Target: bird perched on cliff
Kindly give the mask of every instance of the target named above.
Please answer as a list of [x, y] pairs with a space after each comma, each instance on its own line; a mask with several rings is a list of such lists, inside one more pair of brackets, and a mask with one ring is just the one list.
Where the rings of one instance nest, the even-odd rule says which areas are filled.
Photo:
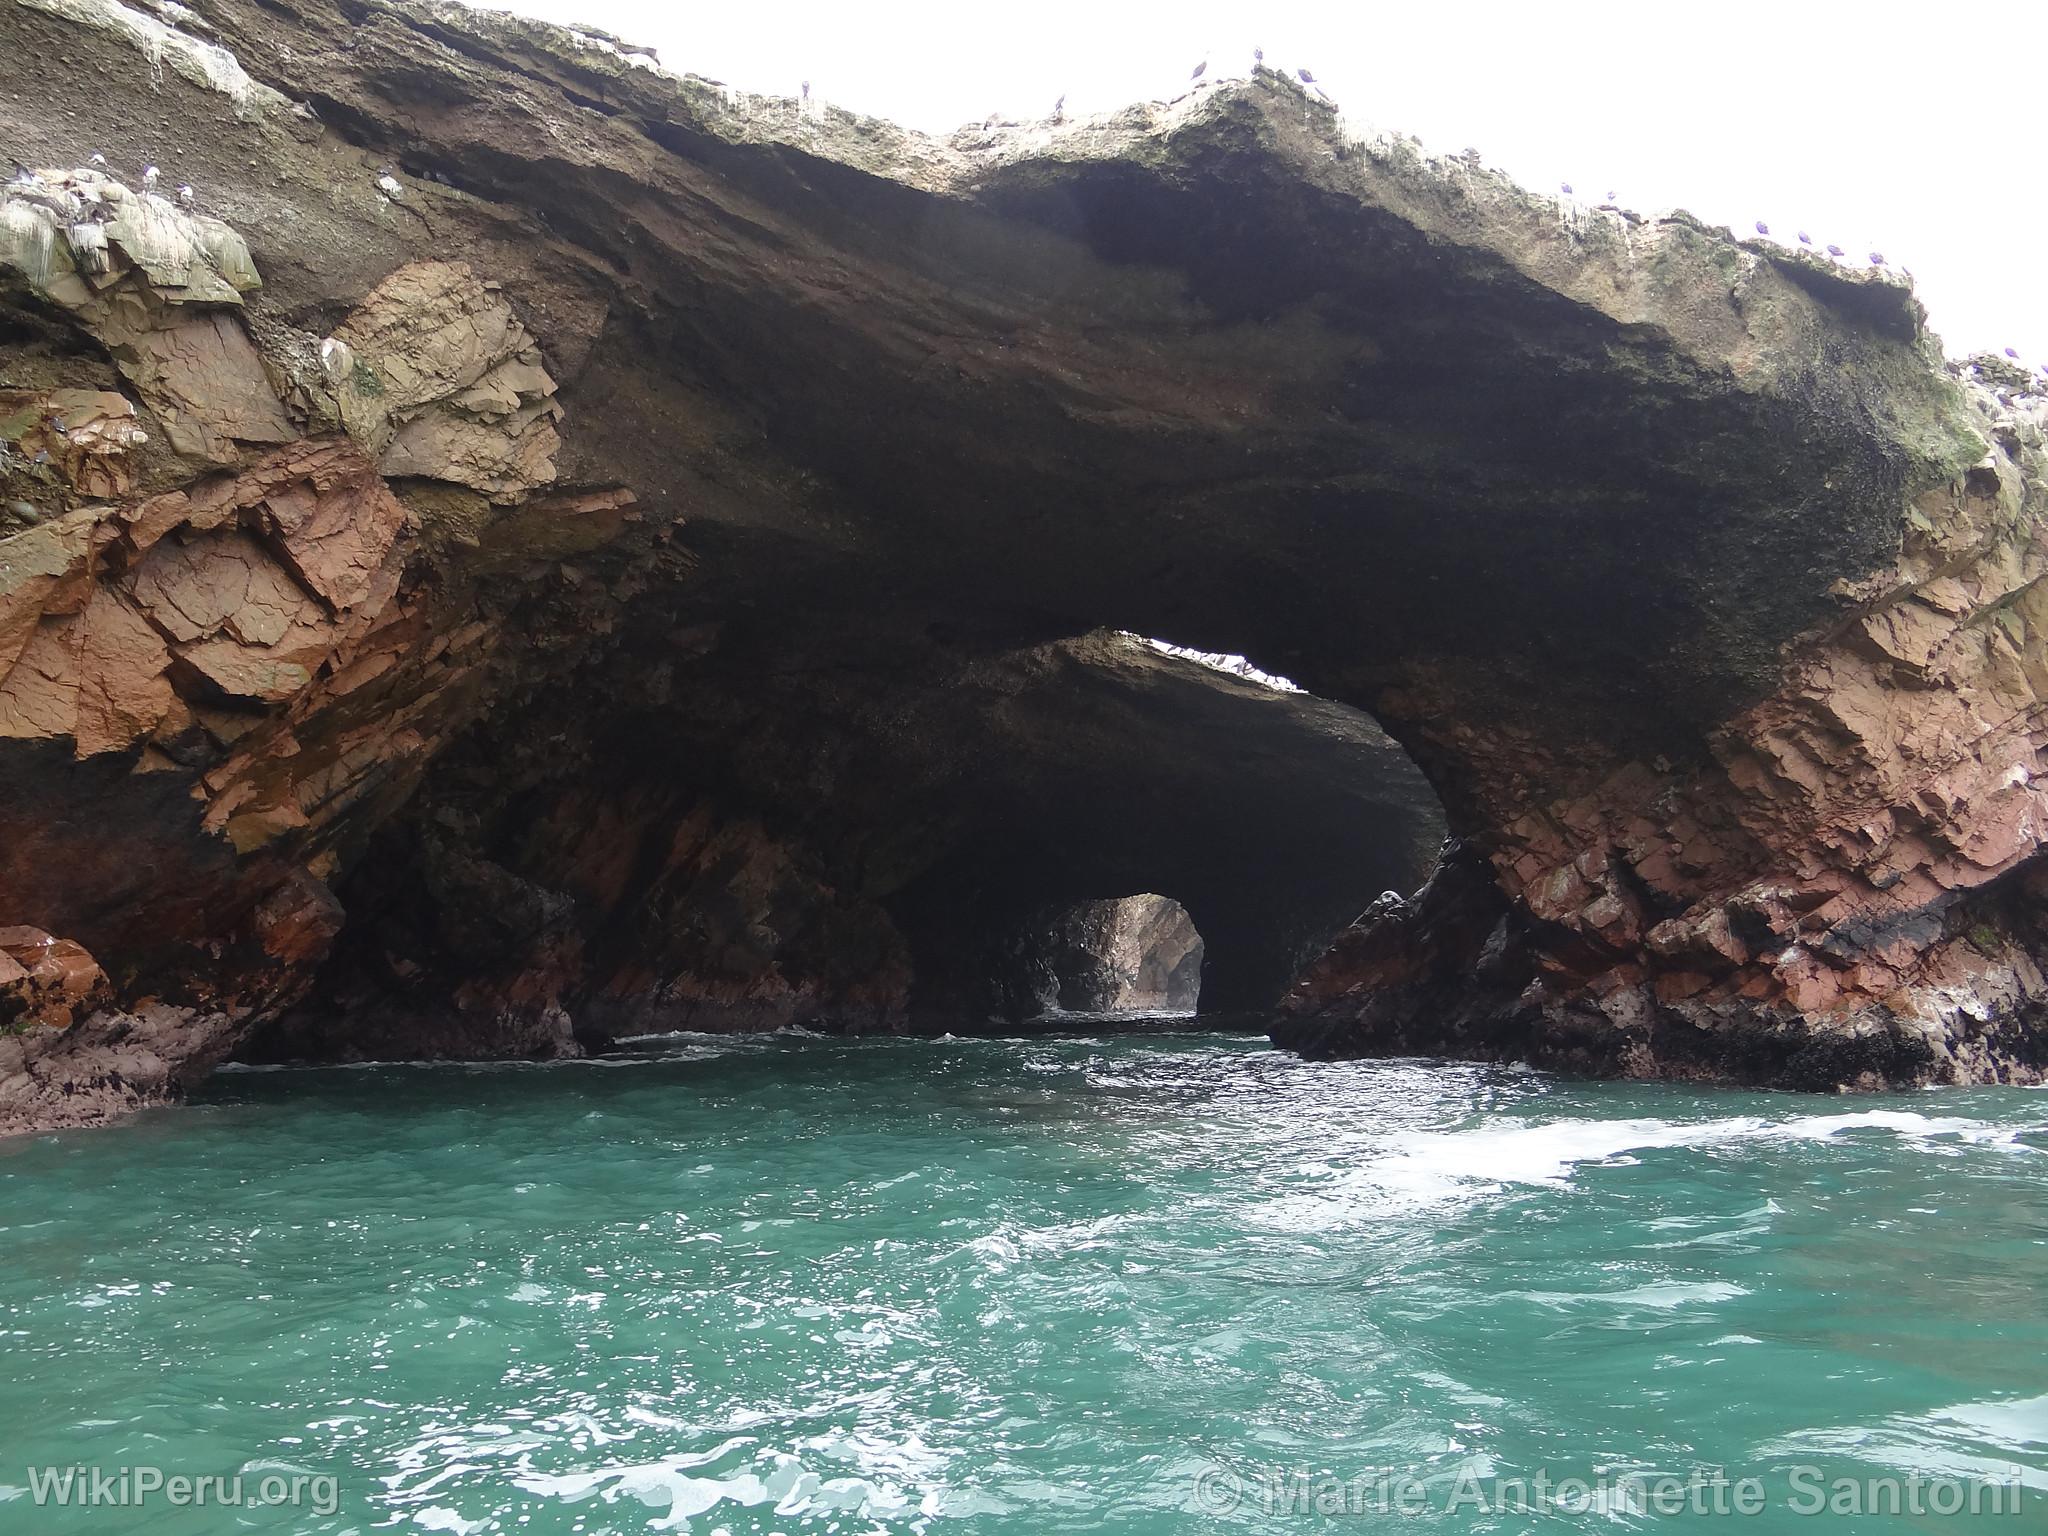
[[1803, 229], [1797, 232], [1797, 237], [1800, 244], [1804, 246], [1811, 246], [1813, 241], [1809, 233]]
[[188, 207], [193, 204], [195, 196], [194, 190], [190, 184], [181, 184], [177, 190], [180, 203]]
[[319, 354], [322, 367], [330, 380], [337, 385], [350, 376], [354, 367], [354, 357], [351, 347], [338, 339], [330, 336], [320, 341]]
[[160, 181], [160, 171], [155, 165], [145, 166], [142, 179], [145, 190], [155, 191]]
[[1254, 70], [1256, 72], [1264, 67], [1264, 57], [1263, 47], [1254, 47]]
[[1887, 264], [1885, 258], [1881, 252], [1873, 251], [1869, 254], [1869, 261], [1871, 266], [1876, 267], [1883, 267]]
[[1760, 236], [1767, 236], [1771, 233], [1768, 224], [1762, 220], [1757, 220], [1754, 226], [1756, 233]]
[[89, 156], [88, 165], [97, 168], [104, 168], [107, 163], [105, 156], [98, 152], [94, 152]]
[[1066, 97], [1063, 93], [1055, 102], [1052, 113], [1052, 119], [1056, 122], [1063, 121]]
[[1560, 183], [1560, 188], [1562, 195], [1569, 197], [1574, 196], [1574, 186], [1569, 181]]
[[387, 169], [379, 177], [376, 184], [379, 191], [387, 198], [394, 201], [401, 200], [404, 188]]
[[1315, 86], [1317, 82], [1312, 72], [1305, 68], [1298, 68], [1296, 72], [1299, 79], [1304, 85]]
[[2018, 360], [2020, 356], [2017, 350], [2011, 347], [2006, 347], [2004, 350], [2005, 356], [2011, 359]]
[[1199, 82], [1207, 71], [1208, 62], [1206, 58], [1195, 66], [1190, 75], [1189, 80]]
[[806, 79], [801, 82], [800, 89], [802, 102], [807, 105], [811, 98], [811, 83]]
[[1831, 244], [1826, 247], [1827, 252], [1831, 257], [1838, 258], [1843, 258], [1846, 254], [1843, 248], [1835, 244]]

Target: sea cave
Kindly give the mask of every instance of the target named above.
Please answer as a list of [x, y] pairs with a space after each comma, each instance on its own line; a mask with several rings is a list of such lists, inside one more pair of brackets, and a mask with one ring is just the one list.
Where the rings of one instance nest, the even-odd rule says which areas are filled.
[[[41, 1462], [79, 1461], [52, 1426], [119, 1423], [124, 1467], [170, 1422], [197, 1456], [357, 1481], [278, 1529], [567, 1529], [592, 1497], [619, 1528], [844, 1530], [1181, 1529], [1255, 1508], [1235, 1436], [1327, 1449], [1309, 1422], [1447, 1477], [1462, 1435], [1528, 1464], [1567, 1382], [1581, 1304], [1636, 1334], [1770, 1288], [1753, 1272], [1667, 1264], [1570, 1201], [1582, 1183], [1740, 1247], [1767, 1214], [1718, 1177], [1735, 1157], [1785, 1201], [1883, 1164], [1882, 1211], [1937, 1247], [1998, 1202], [2022, 1215], [2009, 1252], [1941, 1257], [1971, 1361], [1945, 1405], [1885, 1378], [1900, 1414], [1963, 1414], [1969, 1451], [2036, 1507], [2048, 1480], [2040, 1406], [1999, 1360], [2039, 1349], [2048, 965], [2048, 375], [2012, 357], [1947, 357], [1903, 271], [1701, 221], [1528, 190], [1481, 160], [1353, 125], [1305, 72], [1254, 66], [1124, 110], [919, 133], [800, 94], [763, 96], [665, 66], [606, 33], [423, 0], [0, 1], [0, 669], [0, 1120], [24, 1342], [55, 1329], [53, 1293], [111, 1319], [75, 1380], [25, 1366], [0, 1408]], [[1754, 1348], [1795, 1406], [1688, 1381], [1707, 1444], [1861, 1454], [1798, 1402], [1821, 1341], [1785, 1342], [1851, 1238], [1806, 1233], [1815, 1267], [1774, 1274], [1784, 1312], [1701, 1323], [1700, 1351]], [[190, 1364], [241, 1450], [133, 1384], [133, 1362], [177, 1359], [175, 1303], [144, 1305], [148, 1242], [237, 1342]], [[1489, 1306], [1532, 1374], [1503, 1387], [1450, 1319]], [[1440, 1280], [1442, 1254], [1516, 1245], [1545, 1281]], [[214, 1372], [271, 1372], [315, 1426], [292, 1434]], [[36, 1465], [0, 1468], [0, 1500], [50, 1528]], [[1650, 1410], [1635, 1363], [1587, 1440]], [[1603, 1291], [1589, 1264], [1619, 1243], [1641, 1284]], [[332, 1324], [389, 1285], [421, 1312]], [[791, 1350], [789, 1369], [742, 1363], [761, 1324]], [[1916, 1323], [1883, 1313], [1870, 1336], [1911, 1353]], [[1929, 1195], [1936, 1152], [1972, 1192]], [[230, 1279], [226, 1254], [299, 1281]], [[868, 1414], [904, 1381], [910, 1419]], [[1298, 1353], [1320, 1330], [1350, 1363]]]

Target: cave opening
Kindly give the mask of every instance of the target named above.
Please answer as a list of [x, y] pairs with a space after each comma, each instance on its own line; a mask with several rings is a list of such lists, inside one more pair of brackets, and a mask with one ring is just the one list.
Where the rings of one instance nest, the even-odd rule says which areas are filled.
[[1413, 759], [1364, 711], [1264, 672], [1275, 660], [1198, 646], [1240, 639], [1234, 632], [1155, 639], [1116, 628], [998, 650], [922, 639], [853, 667], [816, 665], [829, 636], [731, 626], [713, 647], [652, 673], [637, 664], [666, 645], [674, 615], [650, 600], [640, 622], [591, 656], [570, 681], [485, 718], [444, 752], [403, 809], [335, 884], [347, 921], [304, 1001], [240, 1048], [253, 1061], [578, 1055], [652, 1032], [802, 1027], [836, 1033], [944, 1032], [1045, 1019], [1195, 1014], [1219, 1028], [1262, 1027], [1304, 971], [1381, 893], [1421, 887], [1448, 833], [1444, 805]]
[[[909, 700], [899, 678], [877, 685], [889, 693], [853, 713], [840, 741], [872, 744], [872, 765], [832, 777], [842, 809], [854, 783], [877, 785], [868, 827], [929, 829], [914, 848], [892, 841], [900, 873], [881, 899], [905, 943], [909, 1026], [953, 1030], [962, 1020], [1016, 1023], [1062, 1015], [1192, 1011], [1234, 1027], [1265, 1018], [1340, 930], [1385, 891], [1414, 892], [1427, 878], [1447, 834], [1445, 807], [1414, 761], [1362, 708], [1309, 692], [1224, 643], [1242, 637], [1104, 628], [1052, 643], [960, 659]], [[1180, 985], [1128, 985], [1142, 941], [1110, 931], [1114, 920], [1174, 951], [1154, 972], [1185, 964]], [[1124, 962], [1104, 968], [1103, 956], [1121, 946]]]
[[1040, 911], [1019, 938], [1008, 959], [1015, 974], [1007, 987], [1013, 1015], [1035, 1019], [1195, 1014], [1200, 994], [1205, 941], [1182, 903], [1158, 893], [1146, 892], [1126, 896], [1090, 899]]

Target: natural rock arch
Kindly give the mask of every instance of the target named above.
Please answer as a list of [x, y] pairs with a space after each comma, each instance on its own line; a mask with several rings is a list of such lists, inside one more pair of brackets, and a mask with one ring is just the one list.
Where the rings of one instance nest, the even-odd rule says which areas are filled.
[[[1365, 138], [1273, 74], [1086, 123], [995, 124], [947, 139], [747, 95], [627, 60], [603, 39], [502, 17], [408, 4], [199, 7], [238, 65], [182, 72], [88, 8], [0, 14], [18, 154], [45, 171], [6, 190], [8, 501], [28, 500], [0, 579], [0, 917], [83, 941], [122, 997], [186, 1009], [203, 1065], [260, 1019], [315, 996], [377, 1000], [393, 1025], [451, 1001], [471, 1049], [557, 1049], [644, 1012], [769, 1022], [795, 1010], [884, 1025], [946, 987], [947, 936], [1077, 892], [1034, 874], [1057, 793], [1014, 827], [977, 788], [1010, 698], [1048, 698], [1053, 735], [1087, 721], [1091, 681], [1130, 671], [1099, 632], [1247, 655], [1338, 713], [1262, 737], [1272, 718], [1221, 681], [1200, 679], [1171, 713], [1257, 723], [1246, 739], [1322, 739], [1231, 771], [1269, 797], [1304, 778], [1348, 829], [1324, 848], [1321, 878], [1291, 853], [1253, 889], [1301, 894], [1261, 932], [1251, 903], [1149, 875], [1090, 890], [1185, 888], [1245, 1003], [1271, 1000], [1297, 968], [1290, 951], [1409, 865], [1437, 814], [1367, 716], [1407, 749], [1466, 851], [1414, 906], [1389, 905], [1311, 968], [1289, 1001], [1301, 1043], [1321, 1051], [1438, 1048], [1532, 1056], [1604, 1070], [1840, 1082], [2039, 1074], [2041, 983], [2027, 890], [2041, 817], [2041, 401], [1999, 363], [1945, 368], [1901, 277], [1738, 240], [1681, 215], [1649, 220], [1527, 194], [1470, 161]], [[123, 1024], [9, 1043], [26, 1103]], [[1071, 755], [1067, 784], [1141, 780], [1143, 738], [1096, 733]], [[144, 202], [120, 179], [174, 158], [195, 208]], [[178, 126], [142, 141], [109, 100], [160, 100]], [[144, 862], [106, 854], [112, 834], [151, 850]], [[48, 71], [37, 60], [87, 55], [95, 68]]]
[[1061, 904], [1038, 913], [986, 967], [999, 1020], [1030, 1021], [1072, 1015], [1193, 1015], [1200, 997], [1205, 943], [1187, 910], [1179, 902], [1155, 892]]
[[[629, 687], [608, 651], [587, 686], [559, 689], [476, 729], [430, 774], [417, 799], [338, 889], [353, 919], [323, 980], [341, 1006], [307, 1011], [259, 1047], [269, 1054], [388, 1054], [412, 1043], [457, 1053], [544, 1049], [657, 1027], [937, 1028], [1036, 1011], [995, 985], [1012, 945], [1049, 914], [1114, 891], [1167, 890], [1186, 905], [1205, 938], [1203, 1009], [1227, 1014], [1274, 1005], [1302, 966], [1380, 891], [1422, 882], [1445, 829], [1435, 798], [1403, 752], [1358, 712], [1167, 656], [1127, 635], [1103, 634], [971, 660], [938, 651], [906, 671], [823, 665], [729, 674], [711, 659], [689, 679], [657, 677], [658, 698]], [[530, 1006], [541, 997], [564, 1011], [537, 1040]], [[523, 914], [517, 932], [497, 918], [477, 929], [473, 913]], [[473, 1015], [449, 1030], [450, 1002]]]

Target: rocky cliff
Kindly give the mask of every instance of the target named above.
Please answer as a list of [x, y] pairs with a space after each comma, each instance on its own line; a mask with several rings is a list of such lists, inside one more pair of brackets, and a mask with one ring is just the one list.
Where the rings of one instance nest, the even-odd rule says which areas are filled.
[[[1271, 73], [1087, 122], [988, 123], [945, 139], [671, 72], [616, 40], [432, 3], [0, 0], [0, 130], [16, 163], [0, 212], [0, 1122], [81, 1122], [173, 1094], [225, 1055], [562, 1054], [627, 1028], [819, 1022], [883, 1029], [986, 1004], [987, 966], [1045, 913], [1143, 890], [1181, 901], [1204, 940], [1203, 1007], [1286, 1006], [1278, 1037], [1313, 1052], [1434, 1051], [1525, 1057], [1596, 1071], [1832, 1084], [2040, 1077], [2038, 872], [2044, 660], [2042, 400], [2017, 370], [1944, 362], [1904, 279], [1662, 218], [1536, 198], [1482, 165], [1361, 133]], [[1131, 633], [1251, 658], [1309, 691], [1289, 694], [1133, 642]], [[1417, 888], [1446, 829], [1460, 842], [1425, 890]]]

